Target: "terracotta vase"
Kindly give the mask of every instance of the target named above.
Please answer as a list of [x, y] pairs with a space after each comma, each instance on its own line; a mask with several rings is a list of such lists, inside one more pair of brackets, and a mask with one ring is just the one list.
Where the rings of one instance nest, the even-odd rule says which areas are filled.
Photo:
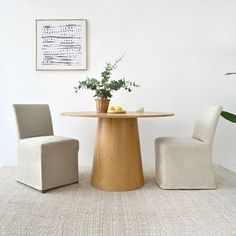
[[106, 113], [108, 109], [109, 105], [110, 99], [95, 99], [96, 103], [96, 107], [97, 113]]

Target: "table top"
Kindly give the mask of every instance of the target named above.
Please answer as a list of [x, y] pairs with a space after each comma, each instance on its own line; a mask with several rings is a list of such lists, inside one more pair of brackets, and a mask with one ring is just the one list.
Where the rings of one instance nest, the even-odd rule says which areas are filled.
[[64, 112], [60, 114], [63, 116], [79, 117], [98, 118], [146, 118], [163, 117], [174, 116], [174, 113], [166, 112], [142, 112], [144, 113], [138, 112], [128, 112], [121, 114], [114, 114], [104, 113], [100, 113], [89, 111], [85, 111], [81, 112]]

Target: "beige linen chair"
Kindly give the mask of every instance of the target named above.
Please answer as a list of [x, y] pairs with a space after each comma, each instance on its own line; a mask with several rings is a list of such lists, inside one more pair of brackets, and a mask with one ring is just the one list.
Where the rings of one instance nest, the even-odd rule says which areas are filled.
[[50, 111], [48, 105], [40, 105], [28, 104], [26, 105], [18, 104], [14, 106], [19, 134], [18, 152], [17, 171], [17, 181], [21, 182], [43, 192], [49, 189], [69, 184], [78, 182], [78, 154], [79, 144], [78, 140], [64, 137], [55, 136], [54, 137]]
[[212, 169], [212, 149], [214, 136], [219, 117], [222, 110], [222, 106], [210, 106], [203, 109], [201, 114], [196, 123], [195, 126], [192, 138], [183, 138], [165, 137], [157, 138], [155, 141], [156, 169], [156, 181], [159, 186], [164, 189], [215, 189], [216, 187]]

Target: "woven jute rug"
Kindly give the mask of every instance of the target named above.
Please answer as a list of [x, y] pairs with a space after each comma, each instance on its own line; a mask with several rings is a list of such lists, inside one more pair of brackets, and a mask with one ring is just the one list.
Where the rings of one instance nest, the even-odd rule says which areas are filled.
[[55, 189], [43, 194], [35, 190], [15, 181], [15, 176], [16, 168], [0, 168], [0, 235], [33, 235], [37, 236], [44, 235], [79, 235], [83, 236], [90, 235], [106, 235], [110, 236], [115, 235], [119, 236], [126, 235], [134, 236], [159, 235], [236, 235], [236, 174], [222, 167], [218, 166], [214, 168], [217, 185], [217, 190], [162, 190], [154, 183], [154, 171], [151, 169], [145, 169], [145, 184], [143, 188], [134, 191], [126, 192], [108, 192], [97, 190], [90, 185], [90, 179], [91, 169], [86, 167], [80, 169], [80, 183]]

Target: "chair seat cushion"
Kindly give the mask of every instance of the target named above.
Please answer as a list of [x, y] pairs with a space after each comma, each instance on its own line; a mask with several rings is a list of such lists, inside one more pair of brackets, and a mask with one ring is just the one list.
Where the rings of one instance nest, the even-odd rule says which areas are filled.
[[165, 152], [166, 156], [168, 153], [168, 157], [173, 156], [177, 157], [179, 155], [184, 153], [186, 154], [188, 153], [193, 156], [196, 155], [200, 155], [200, 153], [205, 152], [209, 149], [209, 145], [203, 142], [193, 138], [189, 137], [184, 138], [180, 137], [160, 137], [162, 138], [157, 138], [155, 141], [155, 145], [157, 150]]
[[70, 138], [58, 136], [41, 136], [39, 137], [35, 137], [23, 139], [22, 138], [19, 142], [20, 145], [35, 146], [40, 146], [54, 144], [59, 144], [67, 142], [72, 142], [76, 145], [80, 145], [79, 144], [78, 140]]
[[186, 145], [192, 144], [195, 145], [202, 144], [204, 143], [196, 139], [188, 137], [159, 137], [161, 138], [156, 138], [155, 140], [156, 144], [158, 142], [160, 144], [175, 145], [187, 144]]
[[44, 190], [76, 182], [78, 181], [78, 154], [79, 144], [78, 140], [70, 138], [57, 136], [41, 136], [37, 137], [33, 137], [19, 140], [18, 153], [19, 153], [18, 157], [17, 180], [32, 187], [40, 190]]

